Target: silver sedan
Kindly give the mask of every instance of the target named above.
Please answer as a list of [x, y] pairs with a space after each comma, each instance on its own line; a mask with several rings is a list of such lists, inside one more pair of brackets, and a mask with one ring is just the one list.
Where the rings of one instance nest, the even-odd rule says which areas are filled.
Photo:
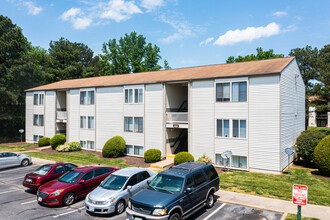
[[4, 151], [0, 151], [0, 169], [16, 166], [26, 166], [32, 163], [31, 158], [31, 157], [27, 155], [21, 154], [17, 154], [12, 152]]
[[115, 213], [118, 214], [122, 213], [125, 209], [129, 199], [130, 198], [148, 186], [148, 181], [155, 177], [157, 173], [146, 169], [134, 167], [129, 167], [117, 171], [108, 176], [98, 187], [88, 194], [85, 200], [85, 207], [88, 212], [103, 214]]

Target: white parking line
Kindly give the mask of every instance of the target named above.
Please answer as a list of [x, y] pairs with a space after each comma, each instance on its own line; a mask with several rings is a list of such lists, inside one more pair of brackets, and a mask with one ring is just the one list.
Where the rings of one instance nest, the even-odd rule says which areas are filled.
[[207, 220], [212, 216], [226, 205], [224, 202], [223, 204], [209, 215], [203, 220]]
[[12, 192], [16, 191], [20, 191], [22, 189], [14, 189], [16, 190], [12, 190], [1, 192], [0, 193], [1, 194], [3, 194]]
[[61, 216], [69, 214], [83, 209], [86, 207], [80, 207], [82, 208], [78, 208], [78, 209], [67, 212], [57, 215], [53, 216], [53, 218], [57, 218]]

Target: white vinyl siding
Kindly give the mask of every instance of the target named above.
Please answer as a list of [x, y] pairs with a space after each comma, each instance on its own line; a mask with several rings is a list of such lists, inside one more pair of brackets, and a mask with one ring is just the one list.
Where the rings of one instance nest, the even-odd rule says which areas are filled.
[[33, 142], [33, 107], [34, 109], [33, 100], [33, 93], [29, 92], [26, 93], [26, 94], [25, 119], [25, 138], [26, 142]]
[[80, 138], [80, 91], [78, 90], [73, 89], [68, 92], [68, 108], [67, 106], [68, 112], [68, 122], [67, 129], [68, 127], [67, 134], [67, 141], [70, 142], [79, 142]]
[[44, 118], [44, 127], [45, 137], [49, 137], [51, 138], [55, 135], [56, 119], [56, 92], [54, 91], [49, 91], [45, 92], [45, 103], [44, 113], [45, 111]]

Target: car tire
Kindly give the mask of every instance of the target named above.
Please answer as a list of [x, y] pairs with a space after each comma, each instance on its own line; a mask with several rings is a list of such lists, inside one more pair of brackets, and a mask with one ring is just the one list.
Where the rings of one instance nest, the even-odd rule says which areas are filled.
[[115, 210], [116, 214], [120, 214], [124, 212], [125, 210], [125, 204], [124, 200], [119, 200], [116, 205]]
[[212, 192], [210, 192], [206, 200], [206, 205], [208, 209], [213, 207], [215, 201], [214, 200], [214, 193]]
[[25, 167], [29, 165], [29, 160], [27, 159], [23, 159], [21, 163], [21, 166]]
[[72, 192], [68, 192], [70, 193], [65, 194], [62, 201], [62, 204], [66, 206], [72, 205], [75, 201], [75, 194]]
[[169, 220], [181, 220], [181, 216], [177, 213], [173, 213], [172, 215], [171, 213]]

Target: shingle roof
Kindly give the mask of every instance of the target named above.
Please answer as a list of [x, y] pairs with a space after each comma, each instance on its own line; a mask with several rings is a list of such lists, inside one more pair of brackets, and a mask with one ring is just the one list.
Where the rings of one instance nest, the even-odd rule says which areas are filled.
[[180, 81], [202, 79], [234, 77], [254, 75], [259, 75], [279, 73], [295, 58], [293, 57], [288, 57], [282, 58], [264, 60], [244, 62], [225, 64], [221, 64], [201, 66], [185, 68], [166, 70], [156, 71], [117, 75], [96, 77], [76, 79], [64, 80], [49, 84], [29, 89], [24, 91], [53, 90], [61, 89], [95, 87], [108, 86], [136, 84], [146, 84], [159, 82]]

